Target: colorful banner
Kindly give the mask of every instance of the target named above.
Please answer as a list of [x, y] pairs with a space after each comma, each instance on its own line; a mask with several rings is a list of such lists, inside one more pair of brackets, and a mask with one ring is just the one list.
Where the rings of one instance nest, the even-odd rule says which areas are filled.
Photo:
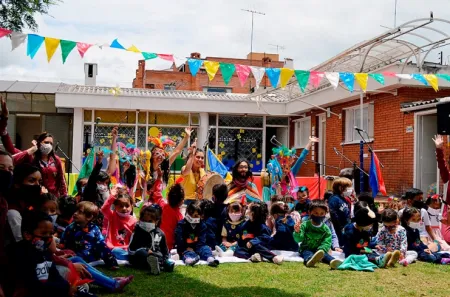
[[325, 76], [333, 87], [335, 90], [338, 87], [339, 83], [339, 73], [337, 72], [325, 72]]
[[235, 71], [235, 64], [225, 63], [220, 62], [220, 68], [225, 85], [228, 85]]
[[63, 63], [64, 64], [67, 58], [70, 53], [75, 47], [77, 45], [76, 42], [65, 40], [61, 40], [60, 43], [61, 50]]
[[294, 72], [298, 82], [300, 88], [303, 93], [304, 93], [310, 77], [310, 73], [309, 71], [301, 70], [295, 70]]
[[311, 71], [310, 74], [310, 78], [309, 78], [311, 85], [315, 88], [317, 88], [320, 84], [321, 81], [324, 76], [324, 73], [322, 72]]
[[366, 73], [355, 73], [354, 76], [356, 81], [359, 85], [362, 91], [365, 92], [366, 92], [368, 80], [368, 74]]
[[214, 78], [220, 66], [220, 64], [219, 62], [209, 61], [205, 61], [204, 64], [206, 71], [210, 81], [212, 81]]
[[45, 46], [47, 55], [47, 59], [49, 63], [54, 54], [60, 43], [60, 39], [58, 39], [46, 37], [45, 40]]
[[250, 66], [237, 64], [235, 66], [237, 75], [241, 84], [241, 85], [243, 88], [245, 84], [248, 77], [249, 77], [251, 70]]
[[266, 68], [266, 73], [273, 88], [275, 88], [278, 86], [280, 75], [280, 68]]
[[340, 74], [340, 78], [345, 85], [351, 93], [354, 89], [354, 85], [355, 77], [353, 73], [343, 72], [341, 73]]
[[188, 63], [191, 74], [195, 77], [198, 71], [203, 63], [203, 60], [193, 59], [188, 59]]
[[11, 51], [15, 50], [18, 47], [27, 40], [28, 35], [18, 32], [12, 32], [11, 37], [10, 35], [11, 41], [11, 47], [12, 47]]
[[265, 73], [265, 68], [263, 67], [250, 66], [251, 71], [256, 81], [255, 90], [257, 90], [258, 89], [262, 79]]
[[33, 59], [40, 47], [44, 41], [44, 37], [38, 35], [32, 34], [28, 34], [28, 40], [27, 51], [27, 55], [30, 56], [31, 59]]
[[438, 79], [436, 75], [432, 74], [425, 74], [423, 75], [426, 80], [433, 88], [436, 92], [439, 90], [438, 81]]
[[285, 88], [287, 84], [293, 75], [294, 74], [294, 70], [289, 68], [281, 68], [280, 81], [281, 88]]

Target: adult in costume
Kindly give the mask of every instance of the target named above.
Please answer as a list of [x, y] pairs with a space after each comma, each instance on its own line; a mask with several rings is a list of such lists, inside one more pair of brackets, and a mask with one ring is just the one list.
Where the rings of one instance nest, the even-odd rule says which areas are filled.
[[184, 189], [185, 193], [185, 203], [189, 203], [197, 199], [197, 186], [200, 180], [206, 173], [204, 169], [204, 161], [205, 155], [203, 150], [197, 148], [197, 141], [196, 139], [189, 150], [188, 160], [185, 166], [182, 167], [181, 172], [183, 179], [181, 183]]
[[251, 202], [261, 200], [258, 190], [256, 186], [253, 182], [253, 177], [252, 173], [250, 169], [250, 163], [246, 160], [239, 160], [234, 166], [232, 172], [232, 180], [228, 187], [228, 197], [225, 201], [225, 205], [237, 201], [241, 201], [241, 197], [245, 195], [247, 202]]

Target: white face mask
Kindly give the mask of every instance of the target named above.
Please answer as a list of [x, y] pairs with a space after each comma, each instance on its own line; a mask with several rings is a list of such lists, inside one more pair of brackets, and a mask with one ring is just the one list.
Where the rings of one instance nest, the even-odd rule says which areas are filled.
[[409, 224], [409, 228], [410, 227], [413, 229], [419, 229], [420, 227], [420, 222], [409, 222], [408, 226]]
[[200, 218], [193, 218], [188, 214], [186, 214], [185, 218], [188, 223], [192, 224], [196, 224], [200, 223]]
[[97, 189], [99, 192], [103, 192], [102, 193], [107, 191], [108, 189], [108, 187], [106, 185], [102, 184], [97, 184]]
[[434, 209], [429, 207], [427, 210], [427, 212], [431, 215], [432, 215], [436, 216], [440, 214], [440, 209]]
[[140, 226], [144, 231], [149, 232], [155, 229], [156, 227], [155, 223], [147, 222], [145, 222], [139, 221], [138, 226], [139, 224], [139, 228]]
[[350, 197], [353, 193], [353, 188], [347, 188], [345, 192], [344, 190], [343, 196], [344, 194], [344, 197]]
[[53, 150], [53, 148], [51, 144], [47, 144], [43, 143], [45, 144], [41, 144], [39, 149], [42, 154], [47, 155]]
[[56, 221], [56, 220], [58, 216], [57, 214], [53, 214], [55, 215], [50, 215], [50, 216], [52, 220], [53, 225], [55, 225]]
[[117, 216], [124, 218], [128, 218], [130, 215], [130, 213], [124, 213], [117, 211], [115, 212], [119, 215]]
[[237, 213], [229, 213], [229, 216], [232, 222], [236, 222], [240, 220], [242, 216], [241, 214]]

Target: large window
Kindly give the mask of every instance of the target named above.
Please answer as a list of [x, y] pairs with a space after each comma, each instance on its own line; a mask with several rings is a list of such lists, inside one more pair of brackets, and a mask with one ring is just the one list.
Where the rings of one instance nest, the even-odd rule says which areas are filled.
[[304, 118], [298, 119], [294, 121], [295, 127], [295, 145], [293, 145], [297, 148], [303, 148], [308, 144], [310, 135], [311, 135], [311, 119], [310, 117], [306, 117]]
[[231, 88], [221, 87], [204, 87], [203, 90], [203, 92], [210, 92], [227, 93], [231, 93], [232, 91], [232, 89]]
[[[360, 128], [364, 130], [368, 133], [370, 139], [374, 138], [373, 137], [374, 127], [373, 123], [374, 121], [374, 113], [373, 104], [365, 104], [363, 107], [363, 127], [361, 127], [361, 110], [359, 105], [345, 110], [345, 143], [360, 142], [361, 138], [355, 128], [356, 127]], [[363, 136], [367, 139], [367, 135], [363, 132]]]

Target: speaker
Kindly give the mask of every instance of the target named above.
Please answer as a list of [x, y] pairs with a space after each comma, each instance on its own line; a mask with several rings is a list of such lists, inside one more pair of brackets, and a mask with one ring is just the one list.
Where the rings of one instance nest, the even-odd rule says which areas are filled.
[[437, 133], [441, 135], [450, 135], [450, 102], [443, 102], [445, 103], [441, 103], [437, 104]]

